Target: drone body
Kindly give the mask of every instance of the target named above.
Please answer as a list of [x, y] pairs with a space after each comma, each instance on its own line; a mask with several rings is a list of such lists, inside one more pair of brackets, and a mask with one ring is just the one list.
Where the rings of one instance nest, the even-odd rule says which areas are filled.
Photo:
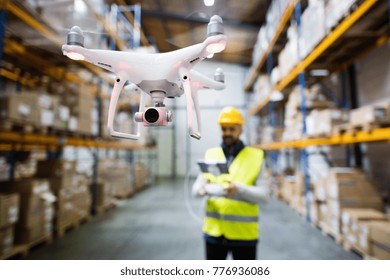
[[[143, 54], [119, 51], [90, 49], [84, 48], [84, 38], [80, 27], [73, 27], [68, 35], [68, 43], [62, 46], [63, 54], [74, 60], [85, 60], [116, 74], [114, 87], [111, 96], [108, 117], [108, 128], [112, 136], [133, 139], [138, 139], [140, 135], [140, 122], [147, 126], [164, 126], [172, 120], [172, 113], [164, 106], [164, 99], [178, 97], [185, 94], [187, 101], [187, 117], [189, 134], [196, 139], [201, 139], [200, 131], [201, 129], [197, 90], [203, 88], [224, 89], [223, 73], [218, 69], [213, 80], [191, 69], [200, 61], [211, 56], [215, 53], [220, 52], [226, 47], [227, 39], [223, 32], [222, 19], [218, 16], [213, 16], [208, 26], [208, 36], [205, 42], [167, 53], [153, 54]], [[115, 111], [120, 93], [126, 82], [130, 82], [134, 84], [140, 89], [141, 95], [139, 110], [135, 115], [135, 121], [139, 122], [136, 134], [129, 134], [115, 131], [113, 126]], [[151, 95], [154, 105], [143, 112], [144, 106], [145, 94]], [[197, 117], [198, 132], [193, 130], [193, 113], [192, 108], [193, 104]]]

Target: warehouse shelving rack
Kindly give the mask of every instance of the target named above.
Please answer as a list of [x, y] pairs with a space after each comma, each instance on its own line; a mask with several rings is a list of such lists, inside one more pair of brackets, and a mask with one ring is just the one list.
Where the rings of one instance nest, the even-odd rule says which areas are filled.
[[245, 91], [248, 92], [251, 90], [256, 79], [267, 60], [273, 49], [276, 43], [280, 38], [281, 34], [285, 31], [288, 26], [288, 23], [293, 12], [296, 4], [299, 0], [292, 0], [283, 15], [279, 23], [275, 33], [268, 46], [268, 47], [261, 56], [253, 68], [249, 75], [247, 82], [245, 86]]
[[[41, 55], [32, 53], [19, 43], [11, 39], [5, 38], [6, 17], [9, 15], [30, 27], [32, 31], [47, 39], [58, 48], [59, 52], [62, 45], [63, 41], [49, 25], [43, 20], [39, 14], [26, 3], [19, 1], [11, 1], [6, 0], [0, 2], [0, 61], [3, 61], [3, 53], [16, 56], [23, 59], [25, 65], [34, 69], [38, 75], [34, 76], [30, 75], [26, 76], [13, 69], [0, 68], [0, 76], [6, 78], [29, 88], [34, 88], [41, 83], [40, 75], [45, 75], [51, 78], [55, 81], [64, 81], [74, 83], [90, 83], [91, 81], [82, 79], [73, 73], [68, 71], [63, 67], [50, 62]], [[94, 136], [88, 136], [63, 133], [59, 135], [47, 135], [40, 133], [30, 133], [26, 131], [19, 132], [11, 131], [0, 131], [0, 151], [10, 152], [12, 158], [19, 153], [41, 150], [46, 151], [50, 158], [61, 156], [63, 149], [68, 146], [88, 148], [92, 153], [95, 162], [93, 168], [93, 184], [97, 184], [98, 156], [100, 151], [106, 151], [110, 150], [125, 151], [127, 154], [126, 158], [132, 163], [134, 163], [134, 152], [143, 152], [148, 154], [148, 158], [155, 160], [156, 148], [138, 144], [131, 141], [117, 141], [112, 138], [108, 139]], [[81, 61], [82, 66], [97, 75], [99, 88], [100, 88], [104, 80], [108, 85], [112, 85], [114, 80], [106, 72], [99, 68], [86, 62]], [[114, 41], [116, 46], [125, 48], [126, 44], [102, 21], [103, 17], [99, 15], [89, 1], [84, 1], [90, 7], [98, 21], [102, 24], [107, 33], [109, 38]], [[139, 14], [134, 18], [131, 13], [127, 12], [125, 17], [133, 21], [132, 24], [140, 25], [140, 18]], [[102, 96], [100, 89], [96, 96], [99, 105], [100, 98], [109, 98], [109, 96]], [[147, 45], [147, 41], [145, 36], [141, 31], [141, 36], [143, 45]], [[11, 161], [10, 178], [13, 178], [13, 166], [14, 162]], [[64, 61], [70, 62], [65, 57]], [[92, 196], [96, 196], [95, 191]]]
[[[301, 93], [301, 111], [303, 115], [303, 124], [302, 139], [285, 142], [275, 142], [267, 144], [259, 144], [255, 146], [271, 153], [271, 162], [273, 162], [274, 154], [282, 150], [287, 150], [296, 149], [300, 151], [301, 165], [304, 176], [307, 220], [310, 222], [310, 209], [308, 196], [310, 181], [308, 170], [308, 156], [306, 151], [306, 147], [315, 146], [343, 145], [348, 147], [355, 144], [377, 142], [390, 142], [390, 128], [385, 128], [373, 129], [369, 131], [357, 131], [342, 133], [328, 137], [314, 139], [306, 137], [306, 105], [304, 91], [305, 85], [309, 82], [304, 73], [311, 68], [328, 69], [330, 73], [337, 73], [346, 69], [356, 61], [374, 49], [383, 45], [389, 40], [389, 25], [375, 32], [371, 31], [369, 35], [370, 41], [364, 35], [357, 44], [363, 51], [348, 53], [340, 46], [346, 39], [342, 37], [360, 22], [376, 20], [375, 13], [386, 11], [386, 4], [390, 22], [390, 1], [365, 0], [358, 2], [361, 4], [344, 19], [304, 58], [284, 77], [274, 86], [268, 96], [250, 110], [250, 115], [257, 115], [268, 105], [268, 113], [270, 119], [274, 119], [274, 107], [273, 103], [270, 99], [272, 91], [282, 91], [288, 93], [293, 85], [299, 85]], [[301, 1], [291, 1], [279, 25], [278, 30], [287, 28], [288, 20], [292, 17], [294, 9], [299, 35], [300, 29]], [[255, 65], [256, 65], [250, 74], [245, 87], [246, 92], [251, 91], [256, 78], [259, 74], [266, 59], [272, 53], [272, 49], [269, 48]], [[326, 62], [326, 55], [331, 53], [335, 46], [341, 47], [341, 51], [336, 52], [336, 55], [342, 56], [342, 62], [337, 65], [333, 65]], [[275, 36], [271, 41], [270, 47], [279, 39], [280, 32], [276, 32]], [[275, 128], [275, 121], [269, 121], [273, 128]]]
[[337, 134], [327, 138], [309, 138], [298, 140], [286, 142], [278, 142], [267, 144], [261, 144], [256, 146], [264, 150], [278, 150], [290, 148], [301, 149], [305, 149], [306, 147], [315, 146], [343, 145], [347, 145], [360, 143], [383, 142], [390, 142], [390, 128], [381, 128], [370, 131], [358, 131], [355, 133], [351, 133]]
[[[292, 69], [288, 75], [284, 77], [274, 86], [273, 90], [278, 91], [288, 90], [288, 86], [297, 82], [296, 80], [300, 73], [306, 70], [316, 62], [316, 60], [323, 58], [327, 51], [336, 44], [340, 44], [343, 35], [358, 21], [368, 14], [375, 5], [382, 4], [385, 6], [385, 1], [371, 0], [365, 0], [359, 7], [348, 16], [325, 38], [321, 41], [317, 47]], [[380, 47], [388, 41], [389, 35], [386, 28], [381, 34], [373, 34], [375, 37], [370, 40], [370, 43], [365, 46], [363, 51], [352, 56], [348, 53], [349, 58], [341, 65], [334, 67], [323, 62], [321, 66], [328, 66], [332, 72], [337, 72], [346, 68], [355, 61], [369, 52], [374, 48]], [[250, 112], [253, 116], [258, 113], [268, 104], [270, 96], [263, 101], [252, 108]], [[257, 74], [251, 74], [245, 87], [245, 91], [249, 91], [252, 87], [255, 80], [251, 75], [256, 75], [259, 73], [253, 72]], [[294, 6], [294, 8], [297, 2], [293, 1]], [[290, 12], [288, 14], [291, 18], [292, 13]], [[278, 39], [274, 38], [273, 41]], [[277, 37], [279, 34], [275, 34]]]

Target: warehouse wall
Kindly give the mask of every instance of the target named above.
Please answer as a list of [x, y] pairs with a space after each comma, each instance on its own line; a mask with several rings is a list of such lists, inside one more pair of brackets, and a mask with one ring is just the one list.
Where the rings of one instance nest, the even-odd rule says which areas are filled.
[[[173, 155], [176, 160], [176, 176], [184, 176], [190, 165], [193, 170], [192, 174], [196, 174], [196, 160], [202, 159], [206, 150], [211, 147], [218, 146], [220, 142], [220, 130], [217, 121], [218, 115], [222, 107], [229, 105], [239, 107], [243, 114], [246, 112], [245, 108], [245, 96], [243, 90], [247, 68], [240, 66], [211, 61], [204, 61], [195, 67], [196, 70], [209, 76], [212, 77], [216, 68], [220, 67], [224, 70], [226, 87], [223, 91], [207, 90], [199, 90], [199, 101], [201, 110], [202, 130], [202, 139], [199, 141], [188, 136], [187, 122], [186, 97], [182, 96], [174, 100], [166, 100], [167, 107], [174, 107], [174, 123], [169, 125], [171, 128], [174, 124], [176, 132], [168, 128], [162, 129], [158, 129], [155, 135], [159, 140], [159, 176], [170, 176], [174, 173], [172, 169], [174, 166], [172, 159]], [[175, 140], [175, 144], [173, 153], [168, 150], [173, 146], [172, 143], [174, 134], [176, 134]], [[242, 139], [246, 140], [245, 134]]]
[[[359, 61], [356, 66], [358, 89], [358, 94], [359, 106], [374, 104], [379, 102], [390, 101], [390, 63], [390, 45], [387, 44], [369, 54]], [[365, 156], [364, 162], [365, 168], [369, 173], [369, 175], [377, 181], [383, 195], [389, 202], [390, 194], [390, 186], [388, 183], [390, 180], [390, 174], [388, 171], [388, 166], [390, 166], [390, 143], [376, 143], [374, 144], [366, 144], [362, 145]]]

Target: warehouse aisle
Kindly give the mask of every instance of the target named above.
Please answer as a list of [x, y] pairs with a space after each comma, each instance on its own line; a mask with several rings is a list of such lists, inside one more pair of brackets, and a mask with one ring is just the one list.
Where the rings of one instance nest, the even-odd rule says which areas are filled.
[[[30, 252], [29, 259], [150, 259], [202, 259], [204, 254], [201, 227], [187, 212], [184, 199], [183, 180], [165, 180], [158, 185], [149, 188], [138, 194], [134, 198], [121, 202], [118, 207], [70, 232], [60, 239], [55, 239], [51, 245], [38, 247]], [[361, 259], [357, 255], [345, 251], [330, 238], [323, 236], [318, 229], [313, 228], [285, 204], [273, 199], [266, 205], [262, 206], [261, 227], [262, 240], [259, 249], [258, 258], [263, 259]], [[202, 199], [191, 198], [191, 203], [195, 212], [201, 213]]]

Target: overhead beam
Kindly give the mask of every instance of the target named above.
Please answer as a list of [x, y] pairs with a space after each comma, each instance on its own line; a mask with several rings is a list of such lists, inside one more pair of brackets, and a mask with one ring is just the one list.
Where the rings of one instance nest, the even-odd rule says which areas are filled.
[[[179, 14], [165, 12], [161, 10], [152, 10], [142, 9], [142, 14], [143, 18], [151, 17], [160, 19], [165, 20], [174, 20], [190, 22], [191, 23], [206, 24], [209, 22], [209, 18], [193, 15], [187, 16]], [[258, 31], [261, 25], [257, 24], [249, 23], [241, 21], [231, 20], [227, 19], [223, 19], [224, 25], [234, 27], [238, 27], [247, 30], [254, 30]]]

